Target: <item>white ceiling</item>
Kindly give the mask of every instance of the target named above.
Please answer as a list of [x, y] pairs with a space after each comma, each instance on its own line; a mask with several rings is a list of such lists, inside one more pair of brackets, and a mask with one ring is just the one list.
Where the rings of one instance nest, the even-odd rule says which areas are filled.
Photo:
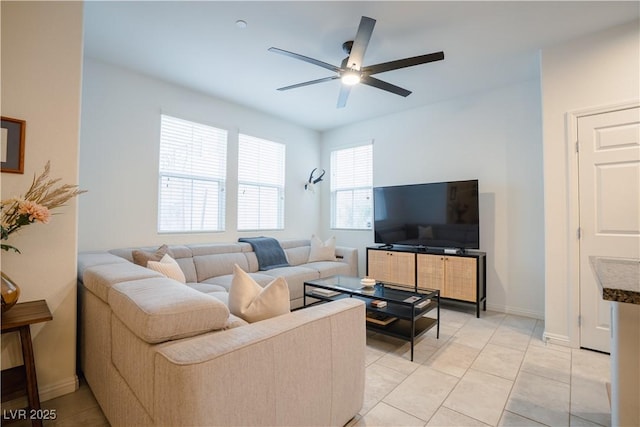
[[[535, 78], [539, 75], [538, 52], [541, 48], [640, 18], [640, 3], [636, 1], [571, 2], [500, 2], [364, 1], [276, 2], [270, 1], [128, 2], [90, 1], [85, 3], [85, 55], [132, 69], [185, 87], [277, 116], [312, 129], [324, 130], [353, 122], [388, 114], [519, 81]], [[329, 70], [267, 51], [271, 45], [339, 66], [345, 55], [341, 48], [342, 43], [353, 39], [362, 15], [376, 19], [377, 23], [364, 59], [364, 66], [444, 50], [446, 60], [375, 75], [381, 79], [414, 92], [406, 98], [363, 85], [353, 87], [346, 108], [336, 109], [340, 80], [279, 92], [276, 88], [332, 75]], [[241, 30], [234, 23], [241, 18], [248, 26]]]

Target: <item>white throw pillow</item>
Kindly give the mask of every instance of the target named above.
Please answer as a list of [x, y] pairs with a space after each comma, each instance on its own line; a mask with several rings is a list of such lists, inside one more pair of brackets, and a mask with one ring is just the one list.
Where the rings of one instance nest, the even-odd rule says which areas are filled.
[[263, 288], [247, 273], [236, 264], [234, 267], [234, 273], [229, 291], [228, 302], [230, 312], [235, 315], [250, 323], [255, 322], [288, 313], [290, 312], [290, 297], [288, 285], [283, 277], [278, 277]]
[[336, 261], [335, 251], [336, 247], [336, 242], [335, 235], [323, 243], [315, 234], [311, 236], [310, 245], [310, 251], [309, 258], [308, 262], [327, 261]]
[[182, 283], [186, 283], [186, 278], [178, 263], [177, 263], [169, 254], [165, 254], [160, 261], [148, 261], [147, 267], [155, 271], [159, 272], [167, 277], [178, 281]]

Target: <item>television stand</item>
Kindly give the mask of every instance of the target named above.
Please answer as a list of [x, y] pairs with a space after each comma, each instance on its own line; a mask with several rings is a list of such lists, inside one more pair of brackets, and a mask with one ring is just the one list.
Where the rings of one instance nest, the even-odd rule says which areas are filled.
[[395, 246], [392, 244], [385, 244], [377, 247], [380, 249], [391, 249]]
[[387, 245], [383, 247], [368, 247], [366, 251], [366, 275], [378, 281], [399, 284], [411, 287], [416, 293], [423, 289], [439, 289], [441, 298], [445, 300], [449, 299], [474, 304], [476, 309], [476, 317], [480, 317], [480, 309], [486, 311], [486, 253], [473, 250], [465, 250], [461, 252], [459, 248], [450, 248], [454, 253], [445, 253], [444, 248], [426, 247], [426, 249], [415, 247], [395, 247], [391, 250]]

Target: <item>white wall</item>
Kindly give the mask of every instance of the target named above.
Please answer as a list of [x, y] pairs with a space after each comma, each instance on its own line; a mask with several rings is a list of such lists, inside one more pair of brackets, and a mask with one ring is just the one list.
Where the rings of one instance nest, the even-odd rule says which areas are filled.
[[545, 278], [546, 286], [545, 335], [557, 342], [575, 347], [579, 345], [578, 317], [579, 313], [579, 278], [576, 272], [577, 254], [575, 194], [571, 187], [573, 180], [570, 165], [574, 142], [567, 140], [567, 112], [603, 107], [637, 99], [640, 95], [640, 22], [637, 21], [547, 49], [542, 52], [542, 67], [544, 159], [546, 265]]
[[[27, 190], [35, 175], [41, 173], [46, 162], [51, 160], [51, 176], [62, 178], [62, 182], [71, 184], [78, 183], [78, 144], [82, 55], [82, 2], [3, 2], [1, 6], [1, 71], [2, 115], [26, 120], [25, 159], [25, 170], [23, 175], [3, 173], [1, 177], [2, 199], [23, 194]], [[46, 300], [53, 315], [53, 321], [31, 326], [39, 388], [43, 400], [74, 391], [77, 385], [75, 371], [77, 214], [76, 201], [72, 200], [66, 207], [56, 210], [49, 224], [33, 224], [12, 235], [8, 242], [21, 250], [21, 254], [3, 252], [1, 269], [21, 286], [21, 301]], [[21, 364], [19, 341], [17, 335], [2, 335], [2, 369]]]
[[[542, 318], [544, 311], [544, 239], [542, 171], [541, 99], [539, 81], [527, 81], [492, 91], [436, 104], [343, 127], [324, 134], [322, 150], [323, 167], [328, 169], [331, 149], [374, 139], [374, 186], [470, 179], [479, 179], [480, 203], [480, 250], [487, 252], [487, 306], [491, 309]], [[322, 224], [327, 224], [323, 231], [323, 238], [335, 234], [339, 243], [359, 248], [360, 271], [365, 272], [365, 246], [373, 244], [373, 232], [329, 230], [329, 193], [327, 184], [323, 189]]]
[[[80, 251], [144, 245], [176, 244], [221, 241], [232, 242], [241, 236], [269, 235], [279, 238], [308, 238], [316, 231], [319, 220], [319, 197], [304, 191], [304, 184], [311, 170], [320, 165], [319, 133], [288, 123], [283, 120], [123, 69], [86, 58], [84, 65], [83, 98], [80, 156], [80, 184], [90, 192], [80, 201], [79, 238]], [[229, 130], [226, 231], [221, 233], [157, 234], [157, 211], [158, 163], [161, 113], [167, 114]], [[285, 231], [236, 232], [236, 211], [237, 191], [237, 144], [238, 132], [272, 140], [286, 144]]]

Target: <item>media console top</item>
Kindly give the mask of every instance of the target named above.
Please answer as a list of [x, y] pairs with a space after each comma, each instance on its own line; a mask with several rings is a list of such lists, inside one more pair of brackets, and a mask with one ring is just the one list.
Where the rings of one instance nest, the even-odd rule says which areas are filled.
[[437, 247], [419, 246], [397, 245], [375, 245], [373, 246], [368, 246], [367, 249], [372, 249], [387, 250], [399, 252], [417, 253], [436, 254], [458, 255], [462, 256], [466, 255], [471, 256], [481, 256], [486, 255], [486, 253], [478, 250], [473, 249], [451, 248]]

